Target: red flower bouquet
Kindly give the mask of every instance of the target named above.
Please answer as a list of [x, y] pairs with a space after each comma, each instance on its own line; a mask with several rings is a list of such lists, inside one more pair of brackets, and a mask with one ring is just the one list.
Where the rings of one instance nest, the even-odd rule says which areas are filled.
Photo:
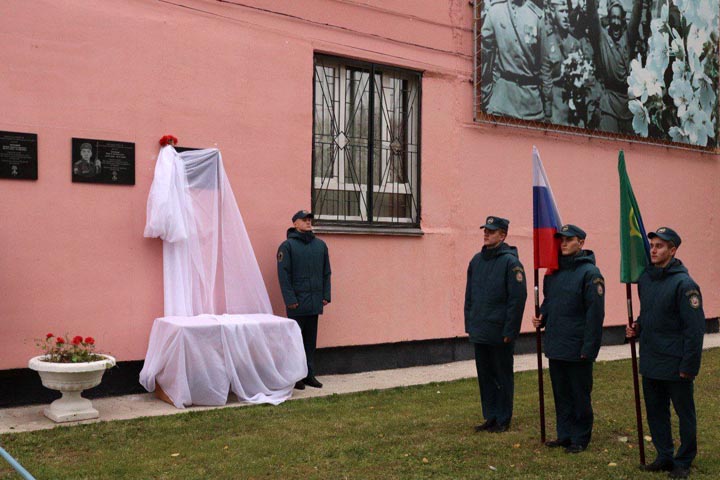
[[178, 139], [175, 137], [171, 135], [165, 135], [160, 139], [159, 144], [162, 146], [170, 145], [175, 146], [178, 144]]
[[[98, 361], [105, 358], [95, 352], [95, 341], [93, 337], [74, 336], [70, 342], [67, 342], [65, 338], [60, 336], [56, 337], [51, 333], [47, 333], [45, 338], [40, 340], [38, 345], [42, 350], [45, 356], [43, 361], [55, 363], [78, 363]], [[66, 335], [66, 338], [71, 338]]]

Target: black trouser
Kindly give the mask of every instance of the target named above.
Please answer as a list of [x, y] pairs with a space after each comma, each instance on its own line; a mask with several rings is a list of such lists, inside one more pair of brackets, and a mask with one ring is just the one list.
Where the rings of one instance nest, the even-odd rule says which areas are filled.
[[[652, 379], [643, 376], [643, 390], [647, 415], [647, 419], [655, 448], [661, 461], [673, 461], [676, 466], [689, 468], [697, 453], [697, 435], [696, 414], [693, 394], [694, 382], [685, 380], [669, 381]], [[670, 404], [671, 400], [679, 421], [679, 429], [681, 444], [673, 459], [674, 449], [670, 416]]]
[[316, 347], [318, 324], [318, 315], [313, 315], [309, 316], [288, 316], [297, 322], [301, 330], [303, 342], [307, 363], [308, 377], [314, 377], [314, 358]]
[[479, 385], [483, 417], [488, 421], [494, 421], [500, 425], [509, 425], [512, 417], [513, 407], [514, 383], [513, 364], [514, 342], [500, 345], [475, 344], [475, 359]]
[[591, 401], [591, 395], [593, 384], [593, 362], [587, 361], [569, 361], [549, 359], [549, 368], [555, 404], [557, 439], [563, 442], [568, 441], [572, 444], [587, 447], [591, 439], [594, 416]]

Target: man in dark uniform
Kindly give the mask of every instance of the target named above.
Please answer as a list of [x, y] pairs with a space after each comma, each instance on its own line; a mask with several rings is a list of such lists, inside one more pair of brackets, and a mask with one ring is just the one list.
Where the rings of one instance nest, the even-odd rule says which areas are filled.
[[593, 251], [583, 250], [586, 233], [576, 225], [564, 225], [555, 236], [561, 238], [559, 269], [545, 276], [543, 284], [544, 299], [540, 311], [540, 316], [533, 319], [533, 325], [537, 328], [545, 328], [545, 354], [549, 359], [550, 374], [555, 402], [557, 439], [545, 443], [549, 447], [564, 447], [568, 453], [579, 453], [586, 449], [591, 439], [593, 420], [591, 397], [593, 382], [593, 363], [600, 349], [604, 316], [604, 279], [596, 266]]
[[[680, 260], [675, 258], [675, 254], [681, 243], [681, 237], [671, 228], [663, 227], [649, 234], [651, 263], [638, 280], [638, 290], [641, 310], [637, 321], [625, 330], [628, 337], [639, 335], [640, 347], [640, 365], [648, 424], [658, 456], [654, 462], [640, 467], [644, 471], [670, 471], [669, 478], [688, 478], [691, 464], [697, 453], [697, 423], [693, 392], [693, 382], [700, 369], [705, 320], [699, 286], [693, 280]], [[670, 401], [678, 415], [681, 445], [675, 454], [670, 419]]]
[[322, 385], [314, 376], [314, 356], [316, 347], [318, 316], [323, 313], [323, 307], [331, 302], [331, 290], [330, 281], [331, 273], [328, 250], [326, 243], [316, 237], [312, 231], [313, 213], [303, 210], [297, 212], [292, 218], [293, 226], [287, 230], [287, 239], [280, 245], [277, 254], [279, 284], [287, 310], [287, 316], [297, 322], [301, 329], [308, 370], [307, 378], [296, 383], [295, 388], [304, 389], [306, 385], [321, 389]]
[[464, 309], [465, 329], [475, 349], [475, 356], [484, 423], [475, 427], [476, 431], [506, 432], [509, 428], [512, 416], [514, 387], [513, 368], [513, 357], [515, 341], [519, 333], [527, 295], [524, 269], [518, 258], [517, 248], [504, 243], [510, 221], [501, 217], [488, 216], [484, 227], [484, 247], [472, 258], [467, 271], [467, 280]]

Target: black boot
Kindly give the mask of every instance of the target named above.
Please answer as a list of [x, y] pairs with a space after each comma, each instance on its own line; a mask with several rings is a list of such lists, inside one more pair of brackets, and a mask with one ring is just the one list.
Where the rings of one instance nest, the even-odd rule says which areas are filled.
[[323, 384], [317, 380], [314, 376], [308, 376], [302, 381], [305, 385], [316, 388], [322, 388]]

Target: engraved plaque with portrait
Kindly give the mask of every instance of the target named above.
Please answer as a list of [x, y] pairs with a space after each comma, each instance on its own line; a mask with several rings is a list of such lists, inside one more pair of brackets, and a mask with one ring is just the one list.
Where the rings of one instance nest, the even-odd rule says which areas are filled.
[[135, 144], [127, 142], [79, 138], [72, 138], [72, 181], [82, 183], [99, 183], [125, 185], [135, 185]]

